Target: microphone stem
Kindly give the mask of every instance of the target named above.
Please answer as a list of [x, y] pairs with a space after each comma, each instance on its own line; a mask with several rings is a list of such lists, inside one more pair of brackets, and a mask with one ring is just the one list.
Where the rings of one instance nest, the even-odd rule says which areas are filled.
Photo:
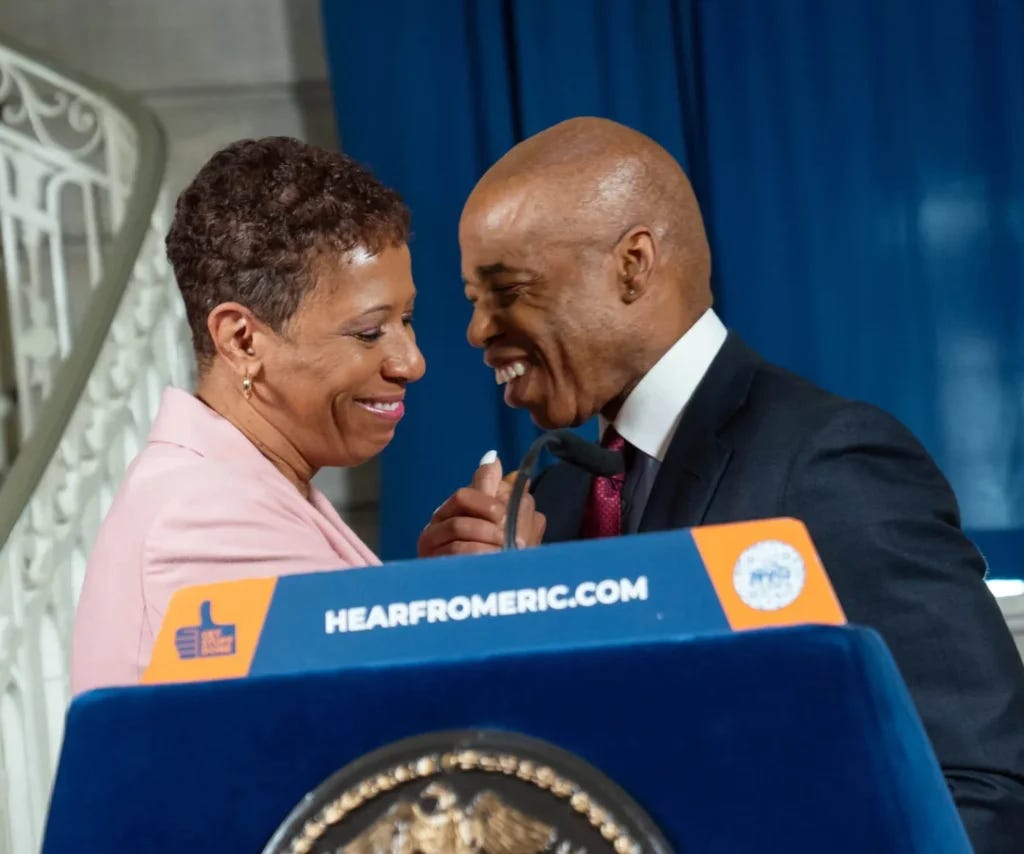
[[507, 516], [505, 522], [503, 550], [517, 550], [516, 537], [518, 522], [518, 513], [527, 483], [532, 476], [534, 468], [542, 450], [545, 446], [560, 441], [557, 433], [549, 432], [541, 435], [532, 443], [517, 472], [509, 502]]

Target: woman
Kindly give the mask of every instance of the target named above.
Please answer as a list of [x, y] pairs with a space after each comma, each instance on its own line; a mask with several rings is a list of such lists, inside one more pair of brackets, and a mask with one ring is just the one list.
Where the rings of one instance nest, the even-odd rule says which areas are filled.
[[282, 137], [235, 143], [212, 157], [178, 200], [166, 247], [185, 303], [199, 369], [197, 392], [167, 389], [144, 449], [132, 464], [99, 533], [87, 570], [74, 630], [72, 680], [74, 693], [95, 687], [138, 683], [172, 593], [183, 586], [231, 579], [371, 565], [379, 562], [310, 482], [322, 466], [353, 466], [372, 458], [387, 446], [404, 411], [405, 387], [423, 376], [424, 366], [411, 325], [415, 293], [408, 250], [409, 214], [400, 197], [347, 157]]

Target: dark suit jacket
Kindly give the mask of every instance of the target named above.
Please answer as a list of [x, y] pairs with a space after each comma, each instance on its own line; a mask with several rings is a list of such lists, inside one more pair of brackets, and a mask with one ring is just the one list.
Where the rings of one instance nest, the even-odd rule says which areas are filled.
[[[1024, 852], [1024, 668], [997, 605], [983, 581], [985, 562], [961, 530], [955, 496], [933, 460], [904, 426], [878, 408], [841, 399], [763, 360], [731, 333], [690, 402], [659, 470], [639, 529], [643, 532], [771, 517], [793, 516], [805, 522], [850, 621], [878, 629], [890, 648], [915, 701], [974, 846], [979, 854]], [[576, 539], [590, 476], [561, 463], [543, 472], [533, 488], [538, 507], [548, 518], [546, 542]]]

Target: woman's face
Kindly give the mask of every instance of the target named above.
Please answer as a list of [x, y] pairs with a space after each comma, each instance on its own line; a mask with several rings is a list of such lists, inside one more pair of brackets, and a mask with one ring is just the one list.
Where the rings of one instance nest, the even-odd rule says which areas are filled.
[[303, 300], [280, 334], [271, 334], [264, 351], [260, 375], [256, 377], [260, 398], [268, 404], [265, 415], [313, 467], [358, 465], [381, 452], [389, 443], [404, 412], [405, 386], [423, 377], [426, 365], [416, 343], [411, 321], [415, 296], [408, 246], [385, 249], [373, 257], [359, 248], [343, 256], [323, 256], [317, 265], [317, 284]]

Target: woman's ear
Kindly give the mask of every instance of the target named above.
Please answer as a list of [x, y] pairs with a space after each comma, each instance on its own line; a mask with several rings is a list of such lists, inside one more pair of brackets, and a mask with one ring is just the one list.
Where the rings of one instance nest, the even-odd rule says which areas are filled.
[[262, 355], [259, 351], [259, 341], [262, 337], [262, 326], [249, 309], [238, 303], [228, 302], [217, 305], [209, 314], [207, 320], [207, 327], [217, 353], [240, 377], [256, 378], [262, 365]]

